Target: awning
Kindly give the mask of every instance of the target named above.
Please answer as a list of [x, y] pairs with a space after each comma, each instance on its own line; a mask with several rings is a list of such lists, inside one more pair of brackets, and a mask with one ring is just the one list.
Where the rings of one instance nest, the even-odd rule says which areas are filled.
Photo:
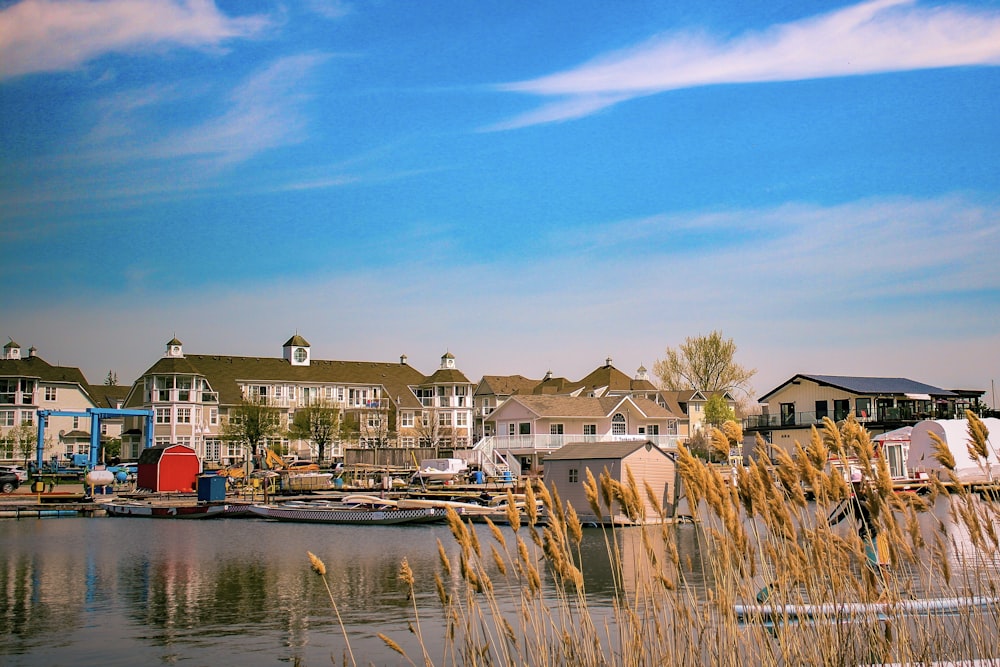
[[908, 398], [915, 400], [923, 400], [928, 401], [932, 399], [929, 394], [906, 393], [905, 396]]

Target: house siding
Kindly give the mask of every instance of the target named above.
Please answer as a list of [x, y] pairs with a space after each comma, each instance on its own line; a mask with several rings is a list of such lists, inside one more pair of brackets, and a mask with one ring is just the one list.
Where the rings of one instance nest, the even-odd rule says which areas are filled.
[[[660, 514], [646, 496], [645, 489], [646, 483], [655, 491], [667, 517], [673, 517], [675, 510], [676, 470], [674, 461], [656, 447], [641, 447], [623, 458], [606, 458], [554, 459], [544, 461], [546, 483], [555, 485], [563, 502], [571, 504], [582, 521], [599, 521], [590, 506], [584, 487], [588, 468], [596, 481], [606, 469], [610, 477], [626, 485], [628, 477], [626, 470], [630, 470], [638, 484], [645, 509], [645, 521], [659, 521]], [[619, 503], [614, 502], [610, 512], [602, 505], [603, 521], [610, 518], [620, 522], [626, 518]], [[569, 482], [570, 470], [577, 470], [578, 483]]]

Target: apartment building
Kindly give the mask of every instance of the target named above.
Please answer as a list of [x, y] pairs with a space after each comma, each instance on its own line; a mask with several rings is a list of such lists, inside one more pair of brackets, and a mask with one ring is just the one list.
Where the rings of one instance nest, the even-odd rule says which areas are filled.
[[[308, 458], [317, 456], [315, 443], [291, 439], [288, 432], [297, 410], [319, 405], [337, 408], [342, 422], [348, 425], [331, 444], [331, 456], [342, 456], [344, 447], [414, 446], [420, 444], [460, 448], [471, 444], [473, 418], [472, 395], [474, 386], [457, 367], [453, 354], [442, 355], [440, 368], [428, 377], [409, 364], [405, 354], [397, 362], [344, 361], [315, 358], [311, 344], [296, 333], [281, 346], [281, 356], [269, 357], [187, 354], [177, 337], [167, 342], [164, 355], [142, 374], [128, 395], [126, 406], [154, 411], [153, 444], [183, 444], [191, 447], [205, 460], [229, 465], [247, 457], [242, 444], [224, 438], [224, 425], [237, 408], [249, 401], [266, 403], [280, 412], [281, 433], [265, 444]], [[137, 458], [141, 445], [141, 430], [135, 422], [123, 438], [125, 457]]]

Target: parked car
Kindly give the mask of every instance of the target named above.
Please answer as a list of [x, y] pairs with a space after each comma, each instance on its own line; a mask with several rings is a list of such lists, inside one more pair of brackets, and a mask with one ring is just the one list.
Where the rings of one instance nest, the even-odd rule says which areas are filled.
[[23, 467], [18, 465], [9, 465], [5, 464], [0, 466], [0, 472], [10, 472], [16, 474], [20, 483], [24, 483], [28, 480], [29, 474], [27, 470]]
[[15, 473], [11, 472], [0, 472], [0, 493], [7, 494], [11, 493], [20, 486], [20, 481]]

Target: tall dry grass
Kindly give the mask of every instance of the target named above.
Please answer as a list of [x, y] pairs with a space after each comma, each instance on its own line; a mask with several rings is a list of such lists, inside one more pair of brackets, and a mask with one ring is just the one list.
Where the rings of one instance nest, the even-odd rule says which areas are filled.
[[[478, 527], [450, 511], [447, 521], [458, 549], [457, 563], [439, 540], [439, 571], [415, 574], [404, 561], [399, 577], [414, 603], [410, 630], [418, 639], [422, 654], [412, 657], [388, 636], [382, 641], [413, 665], [790, 665], [927, 664], [936, 660], [1000, 660], [997, 605], [965, 608], [948, 617], [913, 613], [894, 607], [894, 602], [915, 598], [998, 596], [998, 503], [984, 499], [957, 483], [947, 445], [939, 442], [935, 456], [945, 471], [933, 480], [928, 497], [895, 493], [885, 461], [877, 457], [869, 433], [853, 419], [839, 425], [828, 419], [792, 455], [777, 449], [775, 466], [755, 461], [728, 477], [680, 448], [677, 467], [697, 526], [678, 526], [658, 503], [657, 494], [628, 474], [625, 483], [587, 470], [584, 485], [591, 513], [606, 518], [614, 502], [641, 525], [600, 527], [615, 577], [610, 611], [589, 607], [580, 547], [584, 531], [575, 508], [561, 501], [556, 488], [529, 487], [524, 512], [509, 497], [508, 530], [489, 523]], [[867, 567], [862, 539], [850, 525], [829, 526], [828, 515], [853, 490], [828, 461], [856, 462], [865, 476], [859, 493], [889, 544], [890, 568], [878, 572]], [[733, 605], [757, 603], [760, 596], [768, 605], [874, 603], [868, 612], [802, 622], [780, 617], [737, 618]], [[429, 655], [413, 588], [417, 576], [433, 577], [445, 623], [442, 654]], [[969, 413], [969, 451], [986, 463], [988, 434], [981, 421]], [[678, 547], [679, 530], [696, 530], [701, 541], [696, 563]], [[742, 433], [712, 433], [719, 449], [742, 438]], [[660, 512], [659, 522], [643, 520], [644, 497]], [[548, 520], [543, 526], [536, 511], [535, 496], [541, 499]], [[689, 573], [702, 572], [705, 581], [693, 586]], [[347, 635], [344, 663], [354, 664]]]

